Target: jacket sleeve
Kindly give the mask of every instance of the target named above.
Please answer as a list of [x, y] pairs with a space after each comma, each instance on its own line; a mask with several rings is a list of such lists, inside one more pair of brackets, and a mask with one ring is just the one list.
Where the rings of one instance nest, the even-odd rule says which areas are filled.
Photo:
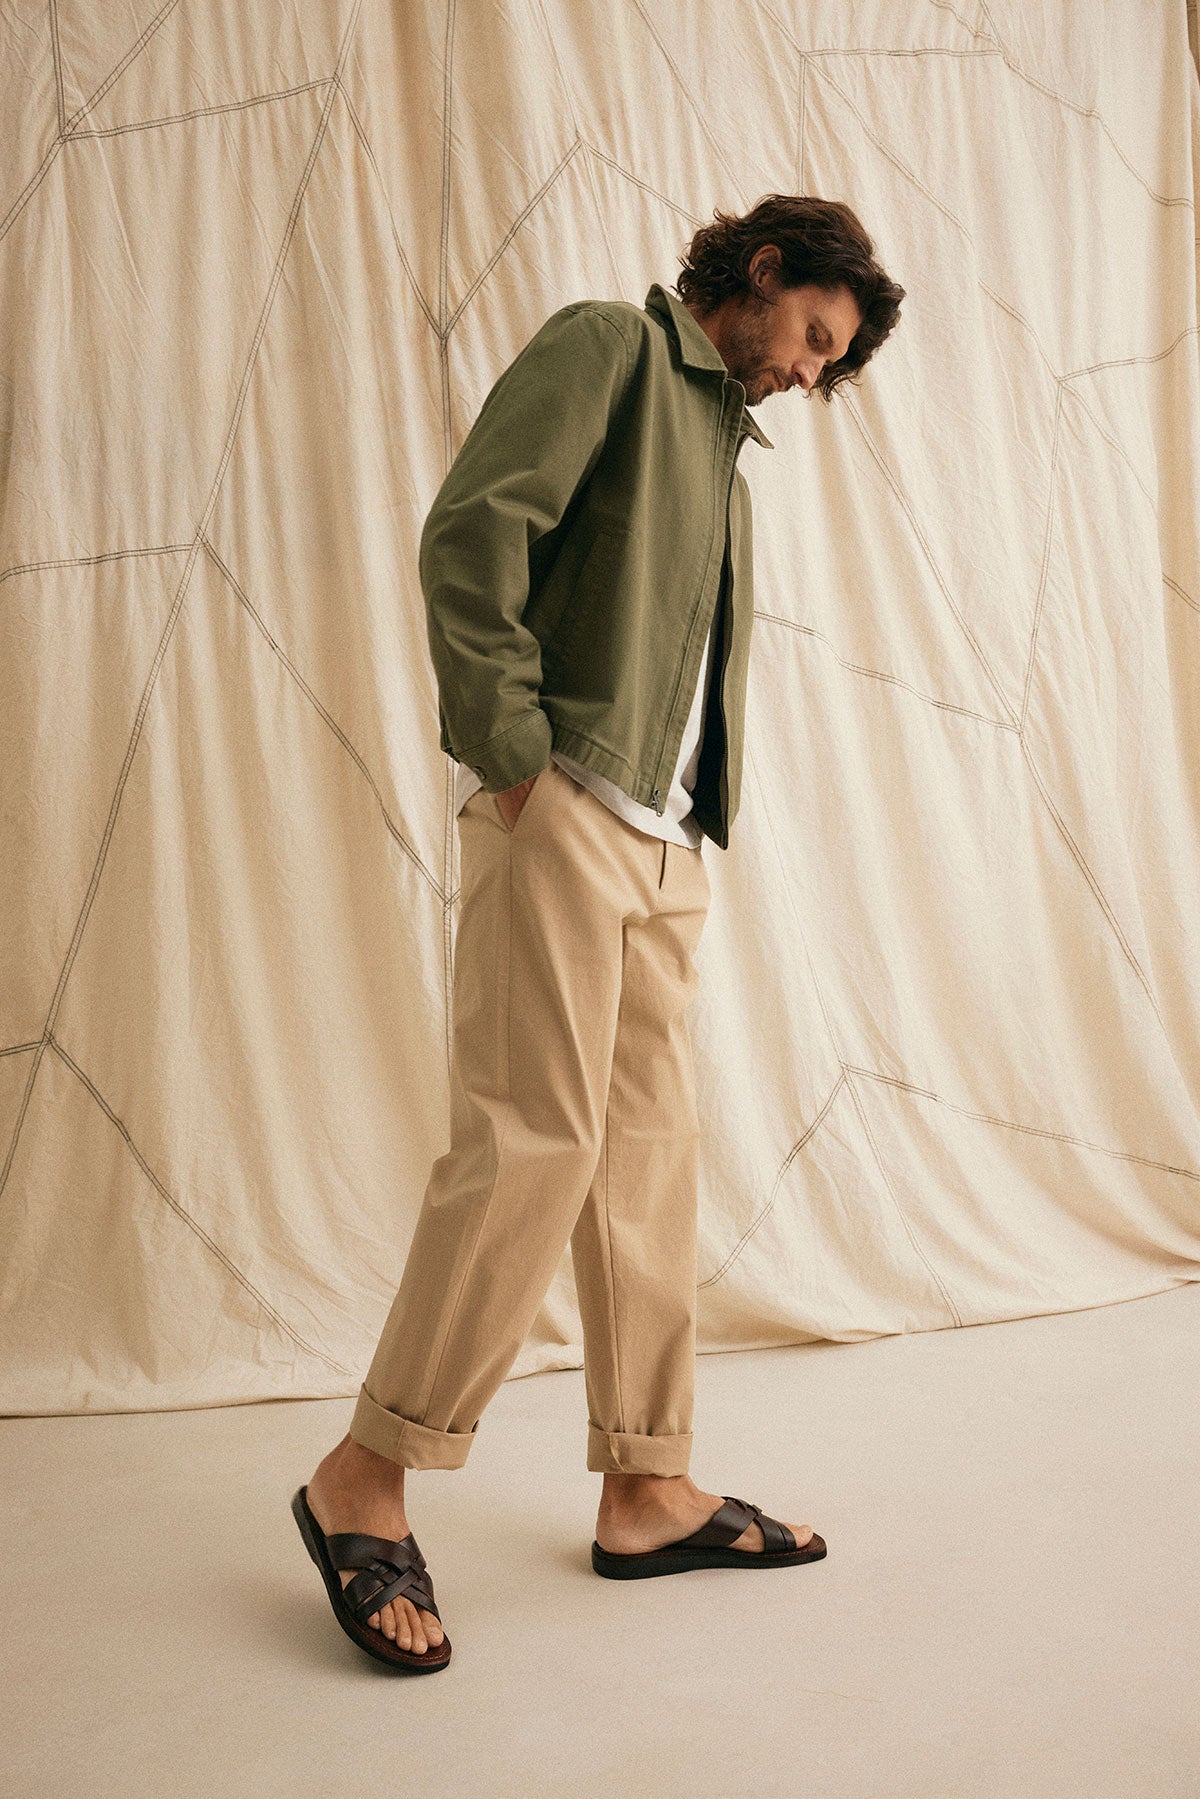
[[628, 380], [630, 354], [620, 327], [584, 302], [553, 313], [495, 383], [439, 490], [422, 531], [418, 558], [430, 650], [438, 685], [443, 749], [475, 769], [487, 791], [502, 791], [543, 770], [550, 759], [551, 725], [538, 700], [542, 676], [540, 643], [522, 620], [530, 590], [530, 547], [561, 520], [573, 496], [592, 473]]

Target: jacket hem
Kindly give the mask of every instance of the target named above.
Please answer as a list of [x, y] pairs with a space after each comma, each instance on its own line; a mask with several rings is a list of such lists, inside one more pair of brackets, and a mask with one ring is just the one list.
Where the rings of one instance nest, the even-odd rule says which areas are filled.
[[635, 772], [627, 759], [591, 738], [551, 719], [552, 748], [570, 757], [585, 767], [612, 781], [636, 803], [648, 805], [652, 803], [650, 793], [637, 792], [638, 782]]
[[[582, 733], [552, 720], [552, 751], [558, 751], [591, 770], [614, 782], [626, 795], [638, 804], [652, 805], [652, 789], [648, 792], [636, 791], [638, 784], [634, 770], [626, 759]], [[692, 813], [703, 835], [723, 849], [728, 847], [729, 833], [720, 816], [713, 816], [702, 806], [697, 806], [694, 799]]]

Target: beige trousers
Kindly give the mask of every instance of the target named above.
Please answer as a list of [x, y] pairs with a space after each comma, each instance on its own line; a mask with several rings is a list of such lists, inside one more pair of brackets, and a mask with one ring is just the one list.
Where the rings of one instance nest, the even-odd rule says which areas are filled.
[[508, 1374], [569, 1241], [583, 1329], [589, 1470], [672, 1475], [687, 1472], [691, 1448], [695, 1337], [698, 1121], [686, 1010], [699, 978], [693, 960], [711, 895], [701, 851], [640, 833], [552, 761], [538, 776], [511, 831], [488, 791], [474, 793], [459, 814], [462, 891], [455, 947], [450, 1146], [433, 1166], [398, 1289], [349, 1425], [352, 1438], [407, 1468], [457, 1468], [465, 1462], [482, 1412]]

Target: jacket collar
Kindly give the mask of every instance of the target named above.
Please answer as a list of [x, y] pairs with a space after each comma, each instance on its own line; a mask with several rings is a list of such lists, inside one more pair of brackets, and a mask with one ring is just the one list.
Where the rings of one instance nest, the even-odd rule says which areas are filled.
[[[646, 295], [645, 308], [658, 316], [676, 343], [684, 365], [728, 375], [727, 367], [716, 348], [687, 307], [657, 283], [652, 283]], [[749, 435], [764, 448], [774, 448], [743, 405], [741, 432]]]

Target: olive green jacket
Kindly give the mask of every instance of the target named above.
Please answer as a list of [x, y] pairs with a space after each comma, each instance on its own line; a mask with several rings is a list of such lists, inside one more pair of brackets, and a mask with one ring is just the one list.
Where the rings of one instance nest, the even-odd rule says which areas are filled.
[[745, 408], [745, 391], [687, 308], [655, 283], [641, 308], [623, 301], [577, 301], [553, 313], [495, 383], [434, 500], [421, 536], [419, 560], [431, 655], [438, 683], [441, 748], [474, 769], [488, 792], [510, 789], [547, 766], [552, 748], [596, 771], [660, 814], [672, 779], [715, 607], [724, 593], [709, 710], [693, 804], [701, 830], [725, 849], [739, 802], [753, 599], [750, 495], [735, 461], [746, 436], [772, 448]]

